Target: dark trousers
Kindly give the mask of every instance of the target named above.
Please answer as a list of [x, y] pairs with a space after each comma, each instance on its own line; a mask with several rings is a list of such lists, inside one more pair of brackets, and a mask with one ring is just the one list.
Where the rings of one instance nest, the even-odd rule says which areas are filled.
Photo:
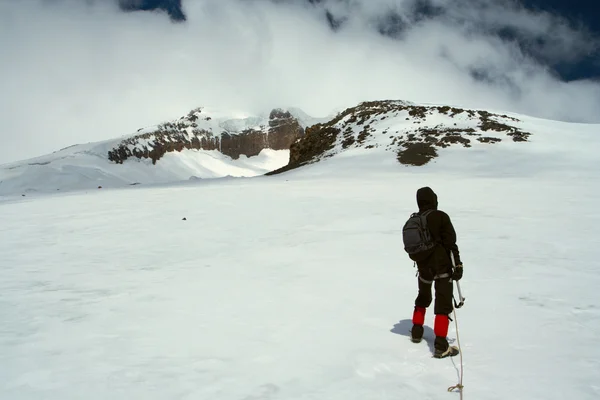
[[415, 301], [415, 306], [418, 307], [428, 308], [431, 304], [433, 300], [432, 295], [432, 286], [434, 286], [435, 293], [434, 314], [448, 315], [452, 313], [453, 309], [453, 305], [452, 301], [453, 295], [453, 284], [450, 278], [445, 278], [437, 279], [433, 282], [429, 281], [425, 283], [422, 278], [418, 278], [418, 295]]
[[[432, 294], [432, 285], [435, 291], [435, 296], [434, 313], [436, 316], [434, 322], [434, 330], [435, 336], [434, 347], [438, 350], [445, 351], [449, 345], [446, 337], [448, 332], [449, 316], [453, 310], [453, 283], [450, 277], [441, 278], [435, 279], [426, 272], [423, 275], [419, 274], [418, 283], [418, 295], [415, 301], [415, 315], [418, 318], [413, 317], [413, 322], [420, 319], [424, 318], [425, 309], [429, 307], [433, 301]], [[417, 309], [422, 307], [422, 311]]]

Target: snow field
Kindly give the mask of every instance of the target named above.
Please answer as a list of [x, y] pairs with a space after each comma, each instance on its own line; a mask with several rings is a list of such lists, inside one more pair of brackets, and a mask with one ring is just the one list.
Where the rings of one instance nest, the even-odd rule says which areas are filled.
[[[407, 216], [416, 209], [415, 191], [429, 184], [439, 196], [440, 208], [448, 212], [456, 228], [466, 273], [461, 283], [467, 301], [458, 316], [465, 371], [465, 399], [596, 399], [600, 394], [597, 338], [600, 333], [599, 260], [600, 214], [596, 209], [600, 193], [590, 182], [598, 176], [591, 171], [578, 180], [539, 169], [524, 178], [503, 173], [512, 166], [509, 159], [494, 172], [465, 174], [466, 163], [459, 164], [460, 151], [451, 150], [441, 162], [418, 170], [402, 168], [357, 152], [279, 176], [197, 182], [148, 188], [142, 187], [13, 199], [0, 203], [0, 311], [3, 321], [0, 336], [0, 397], [14, 399], [253, 399], [426, 399], [459, 398], [445, 390], [458, 382], [459, 358], [439, 360], [431, 358], [433, 310], [428, 309], [426, 340], [415, 346], [408, 337], [416, 286], [415, 270], [401, 247], [401, 228]], [[453, 322], [448, 338], [456, 338]]]

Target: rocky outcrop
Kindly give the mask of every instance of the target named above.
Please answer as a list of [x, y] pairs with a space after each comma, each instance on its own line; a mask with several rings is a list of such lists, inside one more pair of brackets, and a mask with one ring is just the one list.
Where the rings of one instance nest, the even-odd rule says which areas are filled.
[[267, 136], [267, 141], [269, 148], [276, 150], [285, 150], [289, 149], [296, 139], [302, 137], [304, 133], [304, 129], [296, 118], [294, 118], [290, 112], [279, 109], [273, 109], [269, 117], [269, 128]]
[[275, 150], [288, 150], [294, 141], [304, 134], [304, 128], [300, 125], [299, 121], [288, 112], [280, 109], [273, 109], [269, 117], [268, 128], [258, 129], [249, 129], [237, 134], [222, 133], [221, 138], [221, 152], [231, 158], [236, 159], [242, 154], [249, 157], [258, 155], [262, 150], [267, 148]]
[[221, 133], [221, 152], [233, 159], [238, 159], [243, 154], [249, 157], [258, 155], [262, 149], [268, 148], [266, 137], [266, 133], [262, 131], [249, 129], [237, 134]]
[[301, 166], [311, 162], [328, 151], [333, 149], [337, 138], [340, 132], [337, 128], [329, 126], [325, 126], [319, 124], [306, 128], [305, 134], [301, 139], [297, 139], [290, 147], [290, 157], [289, 162], [286, 166], [266, 174], [267, 175], [272, 175], [284, 172]]
[[134, 157], [139, 159], [146, 158], [150, 158], [154, 164], [167, 153], [176, 151], [179, 152], [185, 149], [191, 149], [218, 150], [220, 146], [220, 139], [216, 137], [210, 132], [199, 130], [194, 130], [189, 134], [174, 129], [168, 124], [160, 126], [160, 129], [154, 132], [135, 136], [124, 140], [118, 146], [108, 151], [108, 157], [109, 161], [121, 164], [129, 158]]
[[[198, 108], [176, 121], [164, 123], [146, 132], [140, 133], [124, 140], [108, 151], [108, 160], [120, 164], [133, 157], [138, 159], [151, 158], [153, 165], [167, 153], [181, 151], [185, 149], [208, 150], [217, 150], [233, 159], [237, 159], [242, 155], [249, 157], [256, 156], [264, 149], [287, 150], [295, 140], [304, 134], [304, 129], [298, 120], [288, 111], [277, 109], [271, 111], [268, 120], [257, 122], [256, 118], [240, 119], [224, 119], [216, 120], [210, 116], [204, 114], [202, 109]], [[232, 127], [242, 127], [237, 129]]]
[[290, 159], [288, 165], [267, 174], [273, 175], [321, 160], [353, 147], [369, 149], [384, 147], [386, 151], [394, 151], [400, 164], [418, 166], [425, 165], [438, 155], [438, 149], [456, 145], [472, 147], [474, 138], [480, 144], [492, 144], [500, 142], [502, 138], [482, 135], [494, 133], [500, 134], [517, 142], [526, 142], [531, 134], [514, 126], [520, 121], [506, 115], [495, 114], [480, 110], [470, 110], [446, 106], [423, 106], [401, 101], [373, 101], [361, 103], [357, 106], [346, 109], [330, 121], [307, 128], [305, 135], [295, 141], [290, 148]]

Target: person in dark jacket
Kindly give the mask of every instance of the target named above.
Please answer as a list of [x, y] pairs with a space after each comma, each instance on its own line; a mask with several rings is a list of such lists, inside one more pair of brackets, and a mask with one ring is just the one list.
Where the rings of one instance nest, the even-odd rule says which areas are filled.
[[[432, 304], [432, 286], [434, 286], [435, 292], [434, 315], [434, 332], [436, 336], [434, 344], [435, 349], [434, 356], [438, 358], [457, 355], [459, 349], [448, 344], [447, 337], [449, 322], [449, 315], [453, 310], [453, 280], [459, 281], [462, 277], [463, 269], [457, 244], [457, 237], [452, 223], [448, 214], [438, 209], [438, 203], [437, 196], [430, 187], [424, 187], [417, 191], [416, 198], [420, 213], [433, 209], [426, 217], [428, 226], [433, 239], [437, 244], [430, 256], [423, 261], [417, 262], [418, 276], [418, 295], [415, 301], [415, 305], [413, 314], [411, 336], [413, 341], [419, 343], [422, 338], [426, 309]], [[452, 263], [451, 254], [454, 256], [455, 268]]]

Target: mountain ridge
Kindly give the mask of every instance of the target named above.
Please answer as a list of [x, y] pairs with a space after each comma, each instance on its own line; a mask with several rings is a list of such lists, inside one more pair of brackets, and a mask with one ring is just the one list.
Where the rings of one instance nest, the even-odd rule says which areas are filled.
[[[141, 129], [132, 134], [104, 141], [70, 146], [50, 154], [0, 166], [0, 195], [116, 187], [144, 184], [164, 184], [196, 179], [271, 176], [334, 159], [368, 154], [372, 164], [383, 162], [393, 167], [428, 168], [456, 153], [456, 148], [467, 162], [484, 164], [486, 168], [504, 163], [500, 156], [509, 152], [523, 153], [523, 157], [541, 157], [550, 152], [554, 163], [573, 158], [565, 154], [567, 146], [576, 148], [587, 163], [597, 156], [592, 148], [569, 134], [583, 133], [580, 137], [592, 141], [599, 125], [585, 125], [540, 119], [523, 115], [437, 104], [422, 104], [401, 100], [364, 101], [323, 118], [313, 118], [297, 108], [275, 108], [268, 113], [257, 115], [226, 112], [204, 107], [195, 108], [182, 117]], [[519, 162], [528, 163], [528, 158], [521, 158]]]
[[334, 156], [350, 148], [372, 149], [384, 146], [386, 151], [395, 150], [399, 164], [415, 166], [425, 165], [438, 156], [438, 149], [460, 144], [465, 147], [472, 147], [474, 139], [481, 144], [495, 144], [507, 139], [517, 142], [527, 142], [531, 134], [518, 127], [519, 119], [505, 114], [492, 113], [485, 110], [477, 110], [441, 105], [421, 105], [405, 101], [391, 100], [363, 102], [356, 106], [348, 108], [326, 123], [316, 124], [306, 129], [306, 134], [294, 142], [290, 148], [290, 162], [285, 166], [267, 174], [272, 175], [287, 171]]

